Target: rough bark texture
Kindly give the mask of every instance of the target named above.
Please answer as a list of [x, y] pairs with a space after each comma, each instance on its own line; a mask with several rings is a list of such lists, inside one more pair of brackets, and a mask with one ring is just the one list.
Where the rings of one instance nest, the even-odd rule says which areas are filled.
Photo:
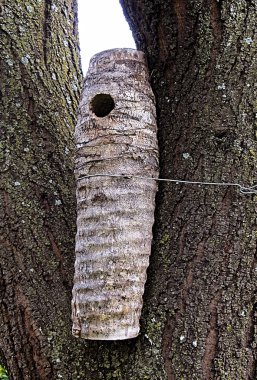
[[[158, 196], [153, 248], [144, 300], [141, 335], [137, 339], [121, 342], [81, 342], [71, 337], [70, 305], [75, 225], [71, 156], [65, 154], [72, 145], [70, 131], [76, 106], [77, 69], [71, 1], [2, 1], [1, 80], [1, 212], [0, 290], [1, 294], [0, 330], [0, 352], [14, 380], [54, 379], [187, 380], [245, 380], [256, 379], [257, 312], [256, 287], [257, 274], [255, 197], [241, 195], [233, 189], [180, 186], [161, 184]], [[256, 155], [255, 97], [256, 57], [256, 0], [212, 0], [122, 0], [123, 5], [133, 30], [138, 47], [147, 53], [151, 79], [157, 102], [161, 159], [161, 176], [220, 181], [236, 181], [248, 184], [255, 183]]]
[[150, 86], [148, 71], [144, 54], [133, 49], [114, 49], [99, 53], [92, 58], [84, 81], [77, 125], [75, 131], [76, 151], [75, 172], [77, 183], [77, 223], [75, 271], [72, 306], [73, 324], [73, 335], [80, 337], [98, 340], [116, 340], [134, 338], [139, 334], [139, 322], [142, 306], [142, 299], [151, 249], [152, 233], [157, 185], [156, 181], [148, 178], [158, 177], [158, 153], [155, 100]]
[[[233, 189], [164, 185], [160, 187], [157, 203], [155, 239], [148, 277], [143, 324], [146, 334], [152, 339], [151, 349], [141, 348], [140, 357], [157, 351], [150, 361], [145, 360], [144, 377], [173, 380], [198, 379], [256, 379], [257, 308], [256, 295], [257, 260], [256, 253], [256, 196], [243, 196]], [[256, 82], [256, 23], [257, 1], [176, 0], [170, 1], [151, 1], [121, 0], [122, 4], [133, 31], [138, 48], [146, 51], [151, 72], [152, 84], [157, 101], [161, 176], [171, 178], [218, 181], [233, 181], [248, 184], [256, 183]], [[160, 327], [153, 332], [149, 331], [153, 319]], [[140, 377], [138, 368], [133, 371]]]
[[[75, 213], [73, 169], [73, 133], [81, 80], [77, 36], [77, 14], [75, 1], [15, 1], [1, 1], [0, 71], [1, 75], [0, 94], [1, 98], [0, 143], [0, 213], [1, 217], [0, 230], [0, 362], [5, 361], [12, 380], [41, 379], [76, 378], [69, 375], [72, 361], [73, 339], [70, 332], [70, 296], [73, 274], [75, 219]], [[79, 367], [78, 358], [75, 367]]]

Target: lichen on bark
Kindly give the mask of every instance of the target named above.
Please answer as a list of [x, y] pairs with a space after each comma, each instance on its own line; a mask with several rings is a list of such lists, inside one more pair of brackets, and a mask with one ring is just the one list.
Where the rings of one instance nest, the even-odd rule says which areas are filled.
[[[256, 182], [256, 135], [256, 111], [254, 78], [256, 74], [256, 42], [254, 38], [256, 23], [256, 2], [240, 1], [173, 1], [168, 3], [164, 1], [138, 1], [122, 0], [122, 4], [133, 31], [138, 47], [146, 51], [151, 72], [152, 84], [157, 101], [161, 171], [163, 177], [185, 179], [238, 182], [251, 185]], [[256, 375], [255, 287], [256, 277], [256, 238], [255, 201], [254, 196], [243, 196], [234, 191], [229, 190], [174, 186], [162, 184], [157, 199], [157, 209], [154, 246], [150, 268], [145, 310], [158, 310], [164, 320], [161, 336], [162, 355], [167, 379], [254, 379]]]
[[[243, 380], [256, 378], [256, 216], [254, 196], [243, 196], [234, 190], [191, 187], [162, 184], [158, 195], [153, 247], [141, 321], [142, 333], [137, 339], [126, 342], [75, 342], [71, 337], [70, 306], [75, 226], [74, 190], [75, 186], [72, 175], [72, 133], [81, 77], [77, 49], [75, 0], [29, 0], [25, 1], [3, 0], [1, 4], [1, 134], [0, 165], [1, 210], [0, 281], [1, 302], [0, 321], [0, 354], [4, 358], [13, 379], [66, 379], [179, 380], [198, 379]], [[121, 0], [122, 4], [133, 31], [137, 46], [147, 54], [152, 85], [157, 101], [161, 171], [163, 177], [220, 181], [236, 181], [249, 186], [256, 181], [256, 58], [256, 1], [173, 0], [169, 2], [162, 0]]]
[[69, 315], [70, 293], [72, 278], [74, 226], [75, 220], [73, 166], [73, 131], [80, 89], [81, 75], [78, 52], [78, 42], [74, 27], [77, 23], [76, 14], [71, 10], [77, 3], [60, 1], [55, 4], [50, 1], [30, 1], [23, 2], [17, 1], [1, 2], [1, 37], [0, 41], [1, 59], [1, 158], [1, 239], [0, 252], [1, 286], [0, 341], [1, 353], [7, 364], [10, 375], [13, 379], [48, 379], [69, 374], [69, 365], [68, 348], [70, 337]]

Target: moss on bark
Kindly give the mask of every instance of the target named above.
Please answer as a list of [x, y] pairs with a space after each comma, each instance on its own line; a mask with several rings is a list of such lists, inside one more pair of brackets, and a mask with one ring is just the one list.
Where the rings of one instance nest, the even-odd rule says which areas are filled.
[[[255, 196], [243, 196], [233, 189], [177, 186], [162, 183], [158, 194], [154, 243], [145, 294], [140, 337], [127, 342], [86, 342], [71, 337], [70, 306], [75, 227], [74, 184], [72, 172], [73, 149], [72, 134], [81, 79], [77, 46], [76, 5], [70, 0], [37, 0], [15, 1], [1, 2], [1, 129], [0, 150], [1, 178], [0, 182], [1, 200], [0, 290], [1, 294], [0, 329], [0, 351], [14, 380], [53, 379], [187, 380], [212, 379], [256, 379], [256, 227]], [[134, 33], [138, 47], [146, 52], [157, 105], [161, 159], [161, 177], [219, 181], [234, 181], [251, 185], [256, 181], [256, 102], [255, 98], [256, 52], [255, 28], [256, 24], [256, 1], [203, 1], [123, 0], [122, 4]]]
[[[254, 379], [256, 375], [256, 298], [255, 294], [256, 272], [256, 226], [255, 211], [256, 197], [242, 195], [231, 189], [197, 187], [162, 184], [158, 195], [154, 244], [145, 300], [145, 313], [161, 315], [164, 321], [160, 334], [160, 348], [166, 374], [158, 374], [153, 368], [152, 375], [162, 379]], [[240, 1], [145, 1], [121, 0], [122, 4], [133, 31], [138, 47], [147, 52], [153, 87], [157, 101], [161, 170], [161, 176], [168, 178], [236, 182], [252, 185], [256, 182], [256, 106], [255, 102], [256, 48], [255, 34], [256, 18], [256, 2]]]

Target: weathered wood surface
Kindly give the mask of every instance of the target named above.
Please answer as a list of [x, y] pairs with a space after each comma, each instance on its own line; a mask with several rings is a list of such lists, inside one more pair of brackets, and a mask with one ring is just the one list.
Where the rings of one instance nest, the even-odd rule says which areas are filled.
[[85, 177], [96, 174], [116, 174], [158, 177], [158, 150], [156, 134], [156, 118], [154, 97], [149, 83], [148, 72], [143, 53], [132, 49], [116, 49], [97, 54], [91, 60], [88, 72], [85, 79], [75, 136], [77, 147], [75, 175], [77, 179], [77, 226], [75, 274], [72, 305], [73, 309], [73, 335], [89, 339], [112, 340], [125, 339], [137, 336], [139, 332], [139, 321], [142, 305], [142, 298], [151, 248], [152, 230], [154, 219], [155, 197], [157, 186], [155, 181], [130, 178], [117, 178], [101, 176]]

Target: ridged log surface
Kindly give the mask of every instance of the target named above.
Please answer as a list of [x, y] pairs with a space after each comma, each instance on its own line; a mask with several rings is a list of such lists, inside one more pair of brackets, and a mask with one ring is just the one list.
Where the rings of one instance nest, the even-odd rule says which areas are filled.
[[[78, 121], [75, 134], [77, 149], [75, 174], [77, 179], [77, 226], [75, 271], [72, 306], [73, 332], [75, 336], [90, 339], [112, 340], [132, 338], [139, 334], [139, 321], [142, 305], [142, 298], [151, 248], [152, 230], [154, 219], [155, 197], [157, 187], [156, 182], [145, 179], [123, 178], [91, 175], [108, 174], [153, 177], [158, 176], [158, 151], [156, 133], [156, 119], [154, 97], [149, 83], [148, 72], [143, 53], [132, 49], [116, 49], [97, 54], [91, 60], [88, 72], [84, 81]], [[107, 114], [108, 109], [109, 95], [114, 102], [111, 111]]]

